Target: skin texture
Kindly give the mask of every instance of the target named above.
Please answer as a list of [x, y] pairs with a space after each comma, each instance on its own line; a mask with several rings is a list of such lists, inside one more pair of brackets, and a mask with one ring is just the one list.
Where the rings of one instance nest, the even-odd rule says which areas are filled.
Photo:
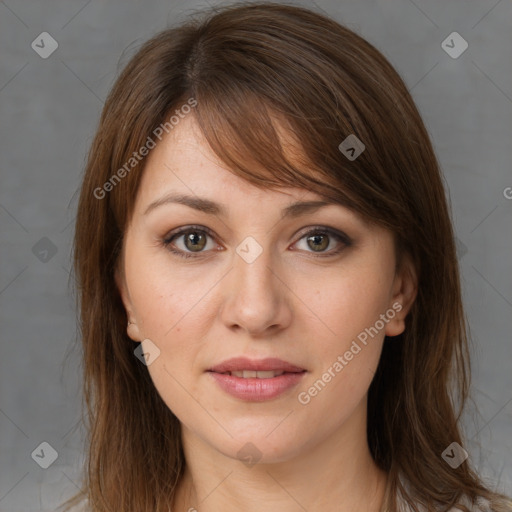
[[[366, 436], [367, 392], [379, 360], [385, 335], [394, 336], [404, 331], [404, 320], [416, 294], [416, 277], [407, 257], [399, 272], [395, 272], [396, 262], [392, 233], [368, 224], [343, 206], [330, 205], [303, 216], [280, 220], [281, 210], [292, 202], [321, 199], [317, 194], [301, 189], [260, 190], [226, 170], [203, 140], [192, 116], [188, 116], [153, 149], [148, 158], [132, 217], [126, 232], [116, 280], [129, 318], [128, 335], [133, 341], [152, 340], [161, 354], [147, 367], [158, 393], [181, 422], [187, 469], [176, 499], [177, 510], [260, 510], [263, 503], [266, 511], [331, 510], [379, 510], [387, 475], [376, 467], [369, 452]], [[252, 358], [278, 357], [308, 371], [298, 386], [273, 399], [262, 402], [243, 401], [224, 393], [205, 370], [236, 355]], [[349, 363], [306, 405], [299, 402], [298, 394], [309, 389], [350, 347], [353, 340], [397, 303], [402, 307]], [[170, 192], [205, 197], [225, 205], [227, 216], [212, 215], [178, 204], [161, 205], [144, 214], [149, 204]], [[174, 247], [197, 256], [185, 260], [169, 251], [163, 242], [171, 231], [194, 224], [212, 229], [202, 253], [195, 253], [183, 235], [173, 239]], [[320, 241], [321, 251], [303, 235], [318, 225], [343, 232], [354, 241], [348, 246], [332, 237]], [[262, 254], [250, 265], [236, 253], [237, 246], [249, 235], [262, 247]], [[236, 453], [249, 442], [262, 453], [258, 464], [248, 467]], [[316, 258], [317, 254], [333, 253], [340, 247], [340, 254]]]

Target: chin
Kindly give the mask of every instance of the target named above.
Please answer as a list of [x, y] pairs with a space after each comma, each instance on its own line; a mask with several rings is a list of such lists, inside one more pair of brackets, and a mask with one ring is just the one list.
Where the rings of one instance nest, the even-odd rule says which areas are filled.
[[299, 454], [303, 445], [299, 440], [283, 431], [279, 434], [275, 433], [267, 434], [273, 430], [269, 429], [264, 432], [258, 431], [251, 432], [246, 430], [242, 431], [238, 435], [236, 431], [230, 430], [230, 432], [233, 436], [226, 444], [225, 440], [221, 443], [213, 442], [212, 446], [227, 457], [238, 460], [250, 467], [255, 464], [271, 464], [285, 462], [291, 460]]

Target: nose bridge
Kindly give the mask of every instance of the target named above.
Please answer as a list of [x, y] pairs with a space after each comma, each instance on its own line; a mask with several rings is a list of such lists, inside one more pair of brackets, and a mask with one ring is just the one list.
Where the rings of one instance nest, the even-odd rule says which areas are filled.
[[[273, 283], [272, 282], [276, 272], [272, 270], [273, 261], [271, 251], [268, 247], [259, 254], [255, 255], [251, 247], [245, 256], [240, 254], [245, 250], [242, 244], [237, 251], [237, 255], [234, 259], [235, 278], [238, 280], [240, 291], [251, 293], [257, 293], [272, 294]], [[244, 258], [248, 255], [248, 259]]]
[[279, 277], [279, 270], [275, 268], [276, 264], [271, 247], [263, 246], [251, 237], [247, 237], [237, 248], [233, 260], [233, 269], [230, 276], [223, 312], [223, 318], [226, 325], [237, 325], [249, 331], [260, 332], [271, 326], [285, 324], [289, 318], [289, 311], [286, 299], [286, 288], [282, 282], [283, 277]]

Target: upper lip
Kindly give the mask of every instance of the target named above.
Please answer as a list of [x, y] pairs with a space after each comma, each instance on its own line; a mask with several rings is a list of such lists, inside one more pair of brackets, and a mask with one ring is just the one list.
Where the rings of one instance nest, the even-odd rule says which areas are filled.
[[251, 359], [244, 357], [231, 358], [233, 359], [226, 360], [221, 363], [210, 368], [208, 371], [219, 373], [248, 370], [257, 371], [279, 371], [296, 373], [305, 371], [305, 369], [296, 366], [277, 358]]

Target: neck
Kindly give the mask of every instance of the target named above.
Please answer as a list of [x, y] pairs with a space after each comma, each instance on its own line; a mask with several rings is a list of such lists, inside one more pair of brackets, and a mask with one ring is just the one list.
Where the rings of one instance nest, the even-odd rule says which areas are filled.
[[378, 468], [371, 457], [366, 438], [366, 410], [353, 414], [343, 427], [316, 445], [283, 462], [256, 464], [250, 467], [238, 460], [227, 456], [206, 443], [182, 425], [182, 438], [187, 466], [175, 498], [172, 511], [209, 512], [221, 510], [227, 512], [243, 510], [247, 512], [260, 512], [263, 505], [266, 512], [296, 512], [300, 510], [330, 512], [378, 512], [382, 506], [387, 478], [386, 473]]

